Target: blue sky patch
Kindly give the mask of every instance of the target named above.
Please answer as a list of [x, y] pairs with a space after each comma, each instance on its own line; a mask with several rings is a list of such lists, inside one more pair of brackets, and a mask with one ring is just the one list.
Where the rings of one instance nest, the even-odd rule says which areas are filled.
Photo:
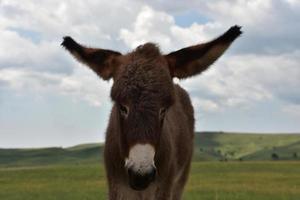
[[208, 23], [206, 22], [212, 21], [209, 18], [203, 15], [202, 15], [195, 11], [191, 11], [182, 13], [179, 14], [174, 16], [175, 19], [175, 23], [179, 26], [184, 27], [188, 27], [194, 23], [203, 24]]
[[23, 38], [29, 39], [33, 42], [36, 43], [36, 44], [40, 42], [42, 37], [40, 32], [39, 34], [39, 32], [27, 29], [13, 27], [9, 27], [8, 30], [13, 31], [15, 32]]

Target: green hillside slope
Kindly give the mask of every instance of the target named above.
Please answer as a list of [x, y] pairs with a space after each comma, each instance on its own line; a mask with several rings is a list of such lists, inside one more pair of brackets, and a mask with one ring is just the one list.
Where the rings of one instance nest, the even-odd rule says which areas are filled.
[[279, 159], [290, 160], [298, 159], [298, 155], [300, 158], [300, 134], [261, 134], [239, 133], [208, 132], [202, 132], [196, 133], [195, 142], [195, 159], [198, 160], [266, 160], [272, 160], [271, 154], [276, 153], [279, 157]]
[[[300, 134], [257, 134], [210, 132], [200, 132], [195, 134], [194, 161], [210, 161], [243, 160], [272, 160], [272, 154], [276, 154], [277, 156], [276, 160], [300, 160]], [[83, 144], [68, 148], [52, 148], [30, 149], [0, 149], [0, 166], [22, 166], [45, 165], [55, 165], [71, 163], [74, 164], [102, 162], [103, 145], [96, 143], [94, 144]]]
[[87, 145], [83, 145], [77, 146], [70, 148], [53, 148], [31, 149], [0, 149], [0, 166], [18, 166], [39, 165], [50, 165], [54, 164], [79, 163], [100, 162], [102, 159], [102, 155], [103, 147], [99, 144]]

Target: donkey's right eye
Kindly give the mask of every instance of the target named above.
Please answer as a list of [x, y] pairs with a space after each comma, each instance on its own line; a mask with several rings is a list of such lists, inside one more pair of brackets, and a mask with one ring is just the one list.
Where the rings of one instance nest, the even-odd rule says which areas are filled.
[[119, 108], [120, 114], [126, 117], [127, 117], [129, 111], [128, 107], [121, 104], [120, 103]]

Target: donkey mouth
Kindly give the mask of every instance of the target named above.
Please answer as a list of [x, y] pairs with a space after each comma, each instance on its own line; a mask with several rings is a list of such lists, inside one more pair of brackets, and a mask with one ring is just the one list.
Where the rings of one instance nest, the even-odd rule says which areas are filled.
[[129, 178], [129, 184], [132, 189], [135, 190], [139, 191], [144, 190], [149, 186], [152, 181], [151, 179], [150, 181], [148, 177], [145, 177], [138, 175], [137, 176]]
[[137, 174], [134, 173], [130, 170], [128, 170], [129, 180], [129, 184], [132, 189], [135, 190], [139, 191], [144, 190], [150, 185], [150, 183], [154, 181], [155, 179], [155, 171], [153, 171], [150, 173], [145, 175]]
[[129, 184], [132, 189], [137, 191], [141, 191], [144, 190], [149, 186], [150, 182], [137, 182], [129, 181]]

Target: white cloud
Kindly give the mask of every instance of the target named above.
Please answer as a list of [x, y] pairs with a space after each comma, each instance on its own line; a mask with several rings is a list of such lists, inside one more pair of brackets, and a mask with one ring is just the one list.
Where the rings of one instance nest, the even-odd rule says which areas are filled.
[[31, 92], [36, 95], [31, 98], [39, 98], [44, 95], [50, 94], [54, 95], [56, 94], [65, 95], [73, 99], [73, 101], [83, 101], [91, 105], [96, 107], [101, 106], [109, 101], [109, 92], [111, 83], [106, 82], [102, 81], [88, 69], [77, 67], [72, 74], [68, 75], [51, 74], [47, 73], [39, 72], [35, 72], [30, 70], [14, 69], [4, 69], [0, 70], [0, 79], [1, 83], [6, 85], [17, 94], [25, 94]]
[[300, 2], [297, 0], [285, 0], [292, 6], [300, 6]]
[[290, 115], [294, 116], [298, 118], [300, 118], [300, 107], [299, 103], [298, 105], [292, 104], [288, 104], [290, 105], [286, 105], [282, 107], [282, 111], [287, 114]]
[[[17, 27], [36, 31], [42, 33], [44, 39], [52, 39], [55, 37], [60, 37], [66, 34], [70, 34], [81, 39], [83, 38], [90, 41], [102, 41], [109, 40], [113, 34], [117, 32], [122, 25], [127, 26], [135, 16], [136, 11], [140, 7], [138, 3], [130, 3], [130, 1], [124, 0], [117, 0], [113, 2], [88, 0], [84, 2], [78, 1], [63, 2], [58, 0], [37, 2], [26, 0], [21, 4], [16, 0], [3, 0], [1, 3], [1, 17], [4, 27]], [[121, 17], [120, 14], [121, 14], [127, 17]]]
[[[157, 11], [148, 6], [144, 6], [140, 11], [137, 16], [136, 20], [135, 20], [131, 29], [121, 29], [120, 33], [120, 37], [130, 48], [134, 48], [146, 42], [153, 42], [159, 44], [162, 50], [165, 52], [173, 51], [183, 47], [196, 44], [201, 42], [205, 42], [217, 36], [216, 32], [222, 27], [217, 23], [209, 23], [202, 25], [195, 23], [190, 26], [191, 27], [184, 28], [176, 25], [173, 17], [165, 12]], [[221, 35], [222, 32], [217, 33]], [[221, 31], [225, 31], [225, 29]]]
[[[97, 1], [89, 0], [84, 2], [78, 1], [62, 2], [57, 0], [51, 1], [34, 2], [24, 0], [21, 5], [17, 0], [2, 0], [0, 8], [0, 74], [1, 86], [13, 91], [18, 92], [33, 90], [38, 96], [48, 93], [56, 95], [69, 95], [74, 101], [78, 101], [82, 100], [94, 106], [100, 106], [109, 101], [109, 88], [111, 84], [102, 81], [84, 66], [77, 66], [81, 65], [63, 49], [60, 45], [63, 35], [70, 35], [81, 43], [102, 48], [109, 48], [123, 51], [128, 48], [118, 38], [119, 30], [123, 27], [127, 27], [131, 25], [131, 21], [135, 18], [137, 11], [141, 7], [140, 3], [132, 3], [126, 0], [118, 0], [113, 2]], [[127, 17], [120, 17], [120, 10], [122, 10], [122, 15]]]
[[253, 55], [255, 54], [226, 56], [225, 58], [221, 58], [214, 66], [200, 77], [182, 81], [181, 84], [191, 92], [195, 96], [206, 99], [213, 102], [221, 107], [238, 107], [242, 106], [246, 108], [259, 102], [267, 101], [276, 98], [283, 100], [290, 103], [300, 103], [300, 98], [298, 90], [300, 83], [300, 71], [298, 64], [300, 61], [300, 51], [295, 51], [297, 52], [278, 55]]
[[133, 30], [131, 31], [127, 29], [121, 29], [120, 33], [120, 37], [126, 44], [132, 48], [134, 48], [143, 43], [150, 41], [160, 44], [161, 48], [168, 49], [172, 44], [171, 38], [169, 37], [170, 33], [170, 27], [175, 24], [173, 17], [163, 12], [157, 12], [147, 6], [146, 6], [141, 9], [133, 25]]
[[8, 86], [9, 84], [10, 89], [12, 89], [16, 91], [23, 91], [30, 90], [43, 92], [43, 91], [51, 89], [53, 85], [55, 85], [59, 83], [60, 79], [60, 77], [55, 75], [27, 70], [13, 69], [4, 69], [0, 70], [0, 80], [7, 83]]
[[269, 20], [268, 18], [272, 17], [273, 13], [270, 13], [272, 8], [272, 0], [266, 0], [263, 1], [259, 0], [235, 0], [233, 1], [209, 1], [206, 3], [207, 7], [210, 11], [211, 15], [218, 19], [224, 21], [231, 24], [234, 20], [237, 24], [238, 23], [244, 24], [248, 26], [256, 26]]
[[202, 112], [200, 111], [211, 112], [215, 112], [220, 111], [220, 107], [219, 106], [216, 102], [209, 100], [199, 98], [195, 97], [192, 98], [192, 103], [195, 109], [196, 110]]
[[42, 41], [37, 44], [27, 39], [22, 37], [15, 32], [8, 30], [0, 30], [0, 40], [1, 44], [0, 55], [0, 68], [12, 68], [29, 69], [35, 71], [54, 73], [63, 73], [67, 74], [71, 73], [72, 69], [73, 62], [67, 59], [59, 45], [59, 41]]
[[159, 9], [173, 15], [178, 15], [192, 11], [195, 13], [199, 13], [199, 16], [205, 16], [212, 23], [218, 25], [218, 29], [214, 29], [213, 35], [218, 34], [230, 26], [236, 24], [243, 26], [244, 35], [242, 40], [236, 44], [236, 52], [241, 53], [283, 53], [287, 51], [293, 51], [299, 48], [300, 44], [300, 24], [298, 23], [300, 16], [300, 5], [298, 1], [276, 0], [277, 1], [267, 0], [263, 1], [257, 0], [212, 0], [208, 1], [204, 0], [191, 0], [187, 2], [178, 0], [163, 2], [159, 0], [153, 0], [152, 2], [144, 1], [151, 5], [155, 10]]
[[95, 75], [89, 70], [86, 70], [79, 68], [74, 71], [74, 72], [71, 76], [63, 77], [59, 86], [59, 90], [60, 90], [62, 94], [73, 97], [73, 98], [76, 102], [77, 99], [82, 99], [90, 104], [94, 106], [101, 106], [106, 103], [110, 101], [109, 99], [110, 97], [110, 88], [112, 84], [112, 82], [105, 82]]

